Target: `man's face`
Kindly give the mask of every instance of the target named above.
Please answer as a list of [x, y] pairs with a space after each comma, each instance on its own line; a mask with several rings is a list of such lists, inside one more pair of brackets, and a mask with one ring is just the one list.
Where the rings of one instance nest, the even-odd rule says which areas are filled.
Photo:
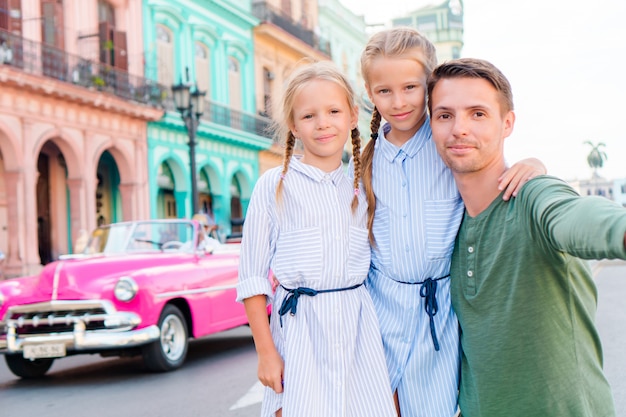
[[494, 167], [504, 166], [503, 141], [512, 132], [515, 118], [512, 110], [502, 114], [498, 92], [488, 81], [478, 78], [452, 78], [439, 80], [431, 93], [432, 108], [431, 123], [433, 139], [444, 162], [456, 173], [471, 173]]

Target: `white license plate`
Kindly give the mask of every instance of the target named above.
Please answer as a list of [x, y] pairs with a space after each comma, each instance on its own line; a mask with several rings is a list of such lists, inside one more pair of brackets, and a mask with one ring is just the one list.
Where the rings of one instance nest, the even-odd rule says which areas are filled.
[[27, 359], [52, 358], [62, 357], [66, 356], [66, 349], [64, 344], [39, 344], [37, 345], [30, 345], [24, 346], [23, 351], [23, 357]]

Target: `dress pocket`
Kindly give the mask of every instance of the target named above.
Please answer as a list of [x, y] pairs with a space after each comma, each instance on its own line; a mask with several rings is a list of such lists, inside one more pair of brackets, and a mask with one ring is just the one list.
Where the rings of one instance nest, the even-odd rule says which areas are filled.
[[424, 211], [426, 238], [427, 256], [429, 260], [445, 259], [451, 256], [454, 247], [454, 243], [464, 211], [464, 206], [460, 198], [443, 200], [433, 200], [425, 201], [424, 206]]
[[298, 229], [280, 233], [277, 239], [274, 266], [274, 270], [283, 285], [292, 282], [302, 283], [309, 280], [320, 280], [322, 271], [322, 237], [320, 228], [314, 228]]
[[350, 277], [360, 277], [365, 278], [369, 270], [371, 252], [367, 229], [351, 226], [349, 232], [349, 250], [347, 264], [347, 272]]

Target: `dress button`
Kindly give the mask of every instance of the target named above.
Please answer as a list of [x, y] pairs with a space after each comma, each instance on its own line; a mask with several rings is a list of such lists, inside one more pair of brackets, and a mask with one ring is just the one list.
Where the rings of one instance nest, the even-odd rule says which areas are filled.
[[468, 246], [468, 251], [469, 253], [473, 253], [474, 251], [474, 249], [471, 245], [469, 248]]
[[473, 275], [473, 273], [471, 270], [467, 272], [467, 276], [470, 277], [474, 276]]

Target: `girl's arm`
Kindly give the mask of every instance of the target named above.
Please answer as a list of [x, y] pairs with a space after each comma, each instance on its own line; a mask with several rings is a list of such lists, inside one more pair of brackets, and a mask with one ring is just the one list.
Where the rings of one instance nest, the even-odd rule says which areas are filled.
[[543, 175], [547, 173], [547, 169], [541, 161], [535, 158], [528, 158], [514, 164], [511, 168], [507, 169], [502, 176], [498, 179], [499, 183], [498, 190], [505, 190], [503, 197], [505, 201], [509, 200], [511, 196], [516, 197], [520, 190], [527, 181], [539, 175]]
[[277, 350], [272, 338], [267, 314], [266, 295], [257, 295], [252, 297], [244, 299], [243, 301], [254, 341], [258, 357], [258, 377], [263, 385], [271, 388], [277, 393], [283, 392], [283, 380], [284, 364], [282, 359]]

